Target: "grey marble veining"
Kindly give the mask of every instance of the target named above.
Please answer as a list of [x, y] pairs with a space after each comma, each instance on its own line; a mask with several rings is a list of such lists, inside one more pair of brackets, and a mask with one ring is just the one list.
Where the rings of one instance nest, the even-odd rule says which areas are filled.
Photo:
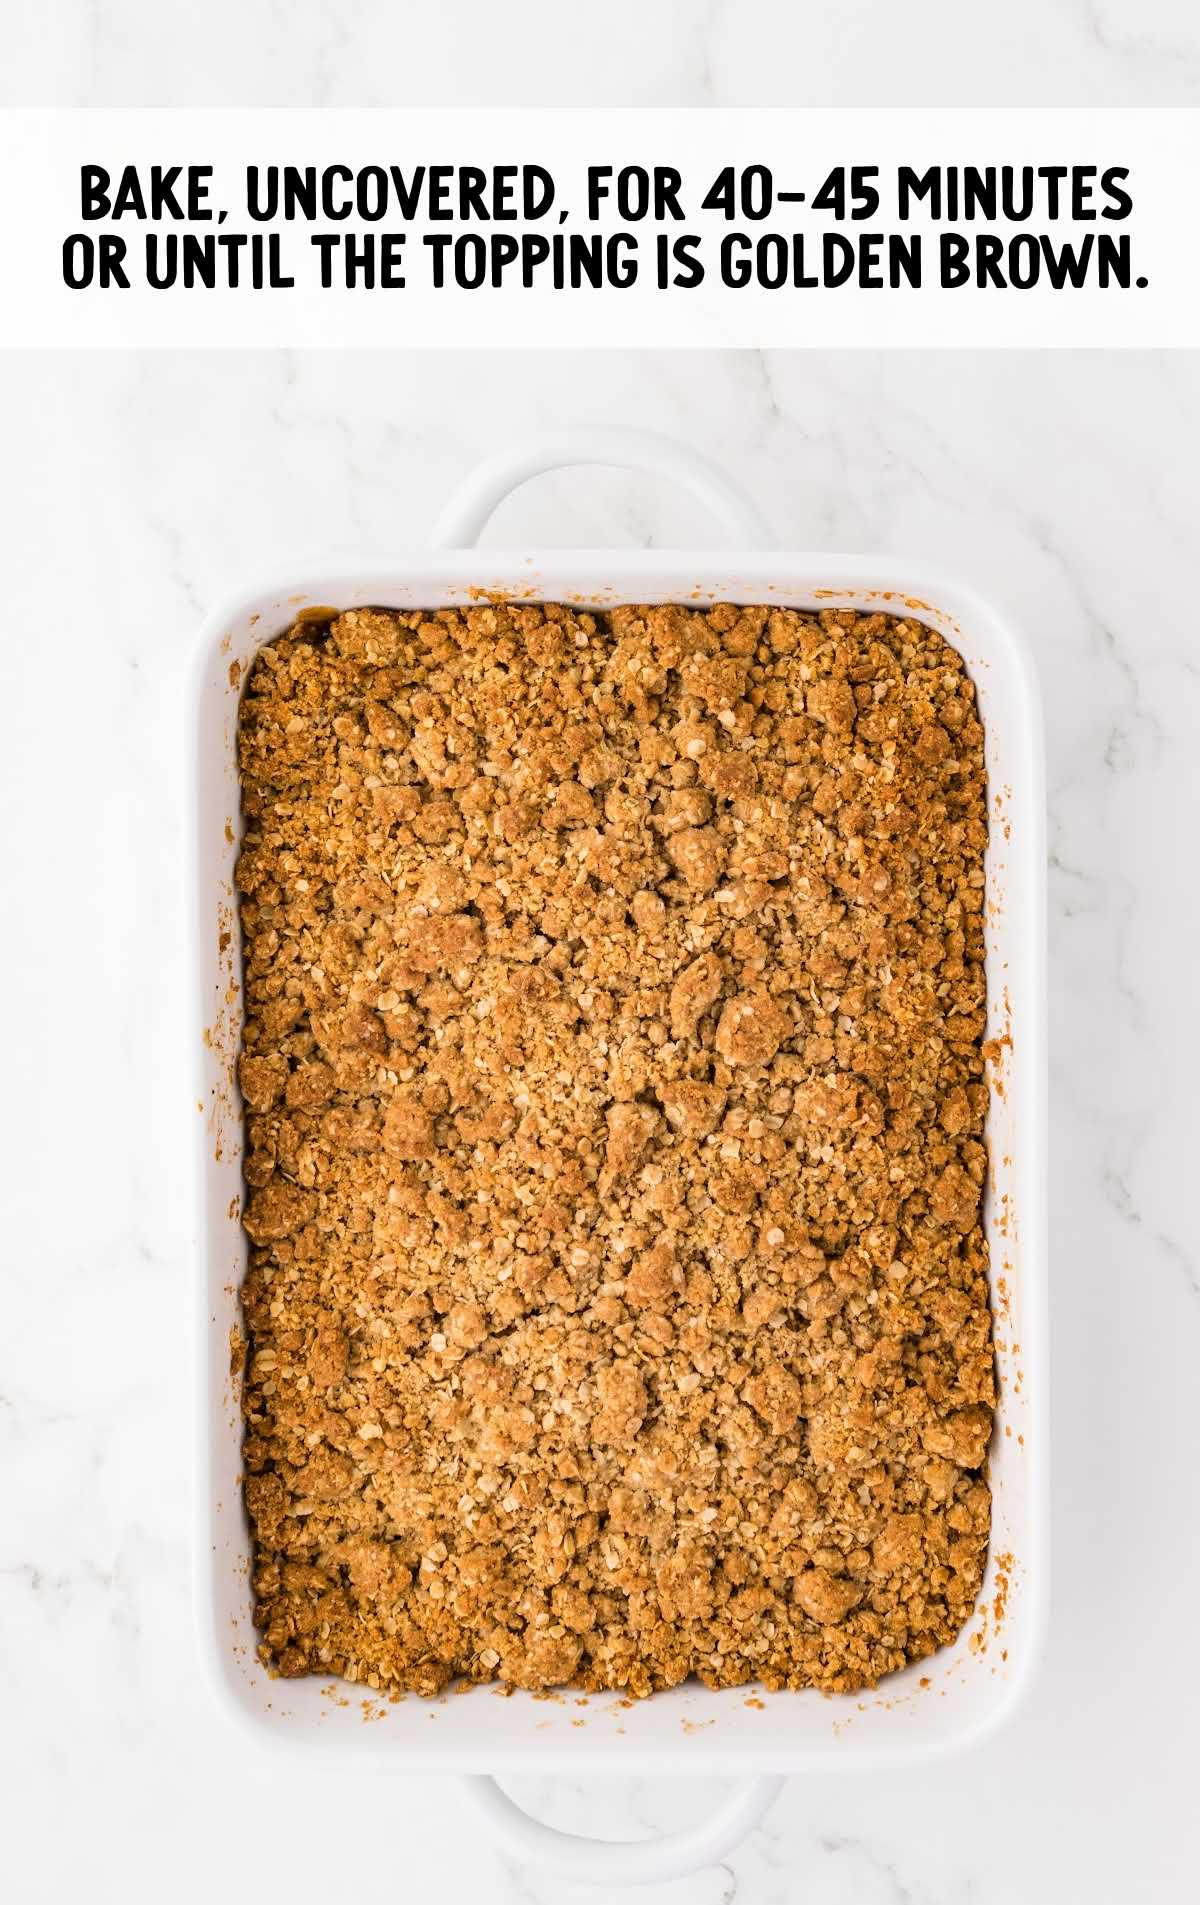
[[324, 0], [209, 0], [200, 25], [182, 41], [173, 12], [138, 0], [57, 0], [56, 6], [18, 5], [0, 76], [0, 102], [27, 104], [331, 105], [584, 103], [596, 105], [949, 104], [1194, 104], [1200, 84], [1200, 41], [1190, 0], [1012, 0], [974, 20], [958, 0], [916, 0], [904, 9], [856, 0], [835, 6], [762, 0], [611, 0], [602, 8], [572, 8], [547, 0], [497, 8], [463, 0], [416, 6], [376, 0], [336, 8]]
[[[416, 1779], [359, 1786], [262, 1757], [212, 1711], [192, 1660], [189, 1611], [191, 1278], [182, 838], [186, 664], [201, 608], [243, 578], [325, 552], [419, 546], [449, 485], [507, 434], [579, 417], [627, 418], [689, 437], [752, 490], [785, 544], [903, 552], [957, 570], [1022, 623], [1037, 647], [1047, 708], [1050, 820], [1055, 1609], [1050, 1653], [1032, 1704], [992, 1745], [932, 1769], [792, 1781], [764, 1830], [722, 1868], [661, 1891], [663, 1901], [971, 1905], [1185, 1901], [1194, 1895], [1198, 1664], [1190, 1639], [1197, 1567], [1195, 1373], [1200, 1355], [1200, 1229], [1193, 1188], [1200, 1008], [1190, 974], [1200, 930], [1194, 848], [1200, 694], [1191, 526], [1200, 515], [1200, 357], [661, 355], [423, 358], [317, 355], [17, 358], [0, 362], [0, 396], [12, 451], [4, 463], [5, 950], [7, 1215], [0, 1370], [0, 1772], [6, 1797], [6, 1867], [18, 1899], [155, 1898], [165, 1872], [184, 1905], [222, 1895], [382, 1901], [422, 1889], [546, 1905], [571, 1891], [505, 1866], [460, 1821], [449, 1785]], [[709, 531], [690, 504], [640, 479], [589, 470], [542, 479], [503, 506], [489, 538], [604, 543], [701, 542]], [[716, 1789], [640, 1779], [606, 1786], [569, 1778], [517, 1781], [517, 1792], [559, 1823], [618, 1834], [682, 1821]]]
[[[266, 354], [0, 358], [4, 757], [5, 1207], [0, 1334], [0, 1770], [3, 1896], [24, 1902], [258, 1899], [364, 1905], [421, 1897], [545, 1905], [633, 1896], [557, 1885], [497, 1860], [441, 1780], [338, 1780], [249, 1746], [210, 1705], [190, 1645], [192, 1277], [184, 888], [186, 662], [202, 610], [243, 578], [329, 553], [419, 546], [450, 483], [507, 435], [579, 420], [634, 421], [690, 439], [750, 488], [786, 545], [904, 553], [958, 571], [1023, 624], [1038, 650], [1046, 704], [1050, 801], [1051, 1198], [1055, 1604], [1049, 1656], [1030, 1706], [994, 1743], [944, 1765], [880, 1775], [792, 1780], [765, 1827], [723, 1866], [646, 1895], [673, 1905], [1184, 1905], [1196, 1896], [1200, 1667], [1191, 1637], [1199, 1552], [1200, 1223], [1195, 1198], [1197, 1004], [1200, 646], [1193, 576], [1200, 499], [1200, 356], [810, 354], [412, 357]], [[1200, 21], [1185, 0], [1019, 0], [974, 16], [956, 0], [788, 7], [759, 0], [494, 7], [215, 0], [187, 24], [141, 0], [62, 0], [6, 19], [0, 102], [16, 104], [753, 103], [1195, 103], [1200, 97]], [[702, 542], [709, 528], [687, 503], [640, 479], [593, 470], [543, 479], [503, 507], [488, 536], [575, 544]], [[557, 1824], [616, 1836], [682, 1823], [716, 1796], [713, 1782], [514, 1781], [517, 1794]]]

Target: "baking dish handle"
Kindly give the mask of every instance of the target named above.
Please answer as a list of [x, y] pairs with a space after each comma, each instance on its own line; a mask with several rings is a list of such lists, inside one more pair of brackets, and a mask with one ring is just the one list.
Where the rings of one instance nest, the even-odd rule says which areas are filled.
[[654, 1838], [634, 1841], [593, 1840], [557, 1830], [529, 1816], [508, 1796], [492, 1776], [482, 1775], [465, 1777], [460, 1782], [465, 1796], [502, 1851], [514, 1860], [580, 1883], [623, 1885], [655, 1884], [682, 1877], [718, 1862], [759, 1824], [784, 1784], [782, 1777], [764, 1777], [738, 1783], [728, 1797], [695, 1826]]
[[617, 427], [591, 427], [533, 439], [501, 451], [477, 466], [443, 508], [431, 535], [435, 548], [465, 548], [473, 546], [496, 507], [514, 489], [538, 474], [565, 467], [594, 464], [627, 468], [664, 479], [683, 488], [717, 519], [731, 548], [766, 549], [773, 541], [763, 516], [745, 494], [721, 472], [691, 448], [651, 432]]

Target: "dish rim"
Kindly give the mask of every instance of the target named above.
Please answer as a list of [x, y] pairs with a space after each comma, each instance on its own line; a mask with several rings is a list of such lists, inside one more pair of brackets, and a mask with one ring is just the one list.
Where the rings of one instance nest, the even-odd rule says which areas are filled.
[[[490, 599], [558, 600], [576, 608], [631, 600], [680, 601], [697, 608], [717, 599], [777, 602], [820, 596], [815, 608], [845, 606], [913, 616], [952, 639], [955, 629], [987, 625], [1009, 668], [1023, 718], [1007, 745], [1022, 747], [1028, 809], [1020, 855], [1027, 914], [1023, 928], [1029, 980], [1019, 1034], [1025, 1054], [1025, 1169], [1020, 1219], [1022, 1334], [1033, 1448], [1028, 1469], [1022, 1656], [988, 1708], [935, 1739], [906, 1743], [896, 1727], [893, 1739], [782, 1748], [696, 1741], [686, 1757], [694, 1771], [865, 1767], [932, 1759], [972, 1748], [1005, 1724], [1027, 1696], [1044, 1650], [1049, 1614], [1049, 1411], [1047, 1374], [1045, 785], [1040, 692], [1032, 653], [1022, 635], [980, 593], [935, 567], [890, 557], [770, 550], [485, 549], [350, 558], [292, 568], [227, 596], [202, 622], [193, 654], [188, 697], [191, 743], [188, 749], [191, 989], [202, 1030], [212, 1019], [212, 995], [206, 981], [204, 935], [212, 931], [212, 889], [204, 865], [203, 754], [213, 744], [203, 705], [214, 662], [227, 658], [232, 630], [261, 615], [254, 651], [280, 634], [304, 607], [398, 606], [387, 597], [398, 590], [415, 590], [408, 606], [422, 607], [421, 593], [450, 590], [465, 606]], [[311, 1753], [316, 1742], [303, 1726], [288, 1726], [248, 1699], [228, 1646], [218, 1631], [215, 1555], [219, 1546], [212, 1472], [215, 1436], [225, 1432], [212, 1415], [215, 1334], [210, 1297], [212, 1249], [206, 1201], [212, 1141], [201, 1123], [196, 1178], [201, 1304], [196, 1569], [196, 1599], [205, 1669], [222, 1702], [255, 1737]], [[482, 1743], [477, 1758], [450, 1743], [371, 1739], [381, 1728], [362, 1727], [356, 1743], [344, 1734], [324, 1742], [340, 1754], [391, 1768], [445, 1766], [461, 1770], [493, 1770], [498, 1755]], [[621, 1739], [601, 1742], [573, 1739], [570, 1762], [581, 1769], [681, 1771], [680, 1752]], [[502, 1748], [505, 1768], [549, 1768], [563, 1747], [515, 1740]], [[193, 1040], [199, 1101], [207, 1109], [211, 1053]], [[577, 587], [581, 578], [606, 571], [617, 579], [604, 590]], [[694, 590], [655, 585], [656, 576], [695, 575]], [[273, 622], [259, 604], [287, 611]], [[966, 1629], [942, 1654], [961, 1647]], [[771, 1699], [820, 1697], [806, 1692]]]

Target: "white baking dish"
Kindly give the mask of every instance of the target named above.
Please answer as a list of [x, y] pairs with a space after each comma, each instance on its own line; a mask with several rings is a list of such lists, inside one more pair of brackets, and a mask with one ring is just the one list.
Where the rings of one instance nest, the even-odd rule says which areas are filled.
[[[238, 596], [205, 622], [196, 674], [195, 866], [199, 1095], [201, 1330], [199, 1601], [205, 1654], [225, 1706], [273, 1742], [389, 1770], [658, 1772], [772, 1775], [734, 1788], [728, 1805], [693, 1832], [633, 1847], [568, 1840], [524, 1819], [489, 1779], [468, 1786], [511, 1851], [552, 1862], [575, 1875], [629, 1880], [668, 1877], [718, 1856], [766, 1808], [782, 1774], [817, 1767], [850, 1771], [962, 1749], [1007, 1717], [1029, 1683], [1047, 1612], [1048, 1421], [1046, 1400], [1044, 795], [1040, 711], [1034, 670], [1022, 641], [988, 604], [945, 577], [893, 559], [762, 551], [766, 536], [753, 511], [717, 474], [676, 447], [637, 433], [601, 432], [506, 453], [477, 472], [439, 523], [440, 542], [469, 545], [501, 496], [538, 470], [587, 461], [632, 465], [681, 481], [720, 516], [731, 544], [720, 551], [473, 551], [459, 547], [405, 557], [329, 565]], [[991, 1168], [986, 1207], [998, 1341], [999, 1411], [991, 1458], [994, 1513], [991, 1551], [980, 1608], [957, 1644], [868, 1694], [829, 1699], [814, 1693], [762, 1695], [762, 1705], [747, 1705], [747, 1689], [714, 1692], [690, 1685], [629, 1706], [599, 1695], [586, 1705], [477, 1691], [434, 1701], [362, 1702], [363, 1691], [322, 1680], [271, 1681], [256, 1659], [248, 1579], [249, 1537], [241, 1500], [238, 1389], [229, 1366], [246, 1245], [237, 1219], [242, 1191], [240, 1113], [233, 1076], [239, 1029], [239, 952], [232, 879], [239, 830], [235, 735], [240, 683], [255, 652], [307, 606], [433, 607], [475, 600], [481, 590], [576, 603], [768, 601], [799, 608], [877, 607], [914, 616], [940, 630], [967, 660], [985, 723], [992, 824], [987, 864], [987, 953], [990, 1035], [1002, 1042], [989, 1126]]]

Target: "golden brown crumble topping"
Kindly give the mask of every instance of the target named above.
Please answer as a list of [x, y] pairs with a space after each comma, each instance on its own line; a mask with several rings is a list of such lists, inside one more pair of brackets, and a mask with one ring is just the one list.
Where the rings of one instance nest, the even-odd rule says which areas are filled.
[[238, 732], [246, 835], [238, 868], [245, 955], [246, 1231], [245, 1467], [262, 1660], [286, 1676], [326, 1671], [380, 1690], [434, 1692], [454, 1679], [648, 1693], [694, 1674], [711, 1686], [858, 1688], [952, 1640], [973, 1607], [985, 1560], [991, 1504], [984, 1469], [995, 1394], [983, 1232], [985, 768], [973, 688], [955, 651], [919, 622], [839, 611], [492, 605], [433, 613], [353, 612], [292, 628], [256, 658]]

